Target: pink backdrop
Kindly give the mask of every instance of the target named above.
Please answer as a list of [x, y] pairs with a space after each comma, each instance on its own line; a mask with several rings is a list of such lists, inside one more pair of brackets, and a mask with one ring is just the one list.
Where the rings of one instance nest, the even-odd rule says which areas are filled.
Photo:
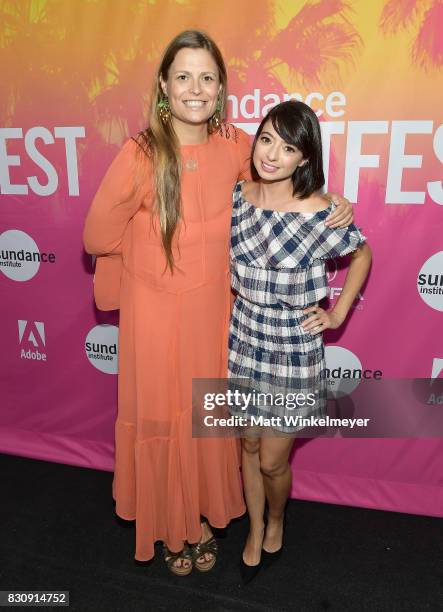
[[[81, 234], [87, 208], [104, 172], [124, 139], [144, 126], [151, 75], [161, 48], [178, 30], [193, 27], [207, 29], [219, 42], [229, 66], [231, 119], [252, 134], [267, 106], [290, 94], [311, 104], [322, 120], [328, 188], [346, 195], [355, 205], [356, 220], [371, 244], [374, 260], [370, 277], [344, 329], [328, 337], [328, 365], [380, 370], [384, 378], [443, 377], [443, 287], [442, 204], [443, 129], [441, 103], [443, 52], [438, 34], [443, 26], [441, 3], [428, 1], [411, 13], [401, 3], [356, 1], [351, 13], [345, 2], [264, 2], [259, 15], [254, 1], [215, 8], [209, 16], [202, 1], [196, 0], [187, 6], [173, 1], [143, 6], [135, 1], [110, 4], [98, 1], [61, 6], [55, 2], [37, 3], [26, 15], [19, 1], [3, 7], [0, 63], [7, 85], [2, 88], [0, 142], [0, 274], [1, 376], [0, 448], [2, 452], [105, 470], [113, 470], [113, 429], [116, 412], [117, 313], [98, 313], [92, 302], [93, 261], [82, 251]], [[443, 441], [439, 439], [351, 439], [338, 434], [333, 438], [297, 442], [293, 459], [294, 497], [433, 515], [443, 515]], [[338, 296], [345, 274], [332, 263], [330, 271], [331, 302]]]

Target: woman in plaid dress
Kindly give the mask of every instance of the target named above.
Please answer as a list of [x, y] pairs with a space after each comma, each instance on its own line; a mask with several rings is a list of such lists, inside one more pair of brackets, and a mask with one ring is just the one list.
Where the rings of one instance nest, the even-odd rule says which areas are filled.
[[[322, 373], [325, 366], [322, 333], [327, 328], [335, 329], [342, 324], [369, 271], [371, 254], [364, 237], [354, 225], [344, 228], [332, 229], [323, 223], [335, 206], [319, 193], [324, 184], [320, 127], [315, 113], [302, 102], [288, 101], [275, 106], [260, 124], [252, 149], [252, 182], [241, 181], [235, 187], [231, 239], [232, 285], [236, 295], [230, 327], [229, 350], [229, 376], [235, 387], [237, 378], [243, 392], [271, 394], [273, 398], [291, 397], [291, 403], [250, 401], [248, 405], [231, 409], [245, 417], [249, 425], [242, 435], [242, 466], [245, 494], [250, 521], [250, 531], [242, 556], [241, 567], [244, 580], [248, 581], [255, 576], [265, 557], [272, 559], [282, 548], [284, 508], [291, 489], [291, 470], [288, 461], [294, 434], [303, 427], [285, 419], [291, 414], [304, 417], [324, 414], [326, 401], [325, 382]], [[342, 293], [333, 309], [326, 311], [317, 305], [327, 292], [325, 260], [353, 253]], [[257, 429], [270, 425], [272, 435], [257, 437]], [[265, 501], [268, 505], [266, 530], [264, 520]]]

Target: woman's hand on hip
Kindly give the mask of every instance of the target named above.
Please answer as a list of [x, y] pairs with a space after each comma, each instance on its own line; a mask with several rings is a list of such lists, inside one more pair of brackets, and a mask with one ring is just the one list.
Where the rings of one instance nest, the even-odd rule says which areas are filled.
[[306, 332], [307, 331], [313, 335], [320, 333], [328, 329], [337, 329], [343, 322], [345, 317], [342, 315], [332, 310], [327, 311], [318, 306], [312, 306], [303, 310], [304, 314], [310, 314], [310, 316], [300, 324]]

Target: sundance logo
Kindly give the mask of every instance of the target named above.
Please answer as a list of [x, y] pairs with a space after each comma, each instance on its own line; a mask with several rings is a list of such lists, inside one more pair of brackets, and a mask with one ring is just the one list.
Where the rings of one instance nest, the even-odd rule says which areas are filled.
[[417, 282], [417, 289], [420, 296], [427, 305], [436, 310], [443, 311], [443, 251], [440, 251], [426, 260], [421, 269], [418, 275]]
[[325, 347], [325, 353], [326, 367], [324, 372], [328, 385], [328, 396], [334, 398], [343, 397], [353, 392], [358, 386], [362, 379], [373, 379], [377, 380], [382, 378], [383, 374], [381, 370], [375, 370], [367, 368], [363, 368], [359, 358], [351, 351], [342, 347], [333, 345]]
[[[43, 322], [32, 322], [24, 320], [18, 320], [18, 326], [19, 342], [22, 346], [20, 354], [21, 359], [24, 359], [36, 361], [47, 361], [47, 354], [44, 352], [46, 344], [45, 331], [45, 327]], [[29, 347], [29, 344], [32, 344], [33, 348]], [[27, 349], [22, 345], [26, 345]]]
[[34, 277], [37, 273], [41, 263], [55, 263], [56, 258], [54, 253], [40, 252], [36, 242], [27, 234], [20, 230], [13, 229], [3, 232], [0, 236], [0, 269], [5, 276], [15, 281], [27, 281]]
[[89, 331], [85, 341], [85, 350], [87, 358], [93, 366], [102, 372], [109, 374], [118, 374], [118, 327], [111, 325], [97, 325]]

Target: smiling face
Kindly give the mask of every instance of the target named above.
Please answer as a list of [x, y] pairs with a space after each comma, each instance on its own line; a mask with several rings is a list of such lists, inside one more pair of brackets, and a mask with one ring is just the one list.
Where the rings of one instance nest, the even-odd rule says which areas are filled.
[[285, 180], [283, 179], [291, 178], [297, 167], [303, 166], [306, 162], [301, 151], [281, 138], [275, 129], [270, 119], [264, 125], [262, 130], [257, 139], [253, 156], [253, 162], [258, 174], [262, 179], [270, 181]]
[[177, 53], [169, 68], [166, 82], [161, 76], [160, 83], [163, 92], [168, 98], [174, 127], [180, 127], [176, 124], [199, 125], [206, 123], [216, 110], [217, 98], [221, 88], [218, 67], [210, 53], [205, 49], [182, 48]]

